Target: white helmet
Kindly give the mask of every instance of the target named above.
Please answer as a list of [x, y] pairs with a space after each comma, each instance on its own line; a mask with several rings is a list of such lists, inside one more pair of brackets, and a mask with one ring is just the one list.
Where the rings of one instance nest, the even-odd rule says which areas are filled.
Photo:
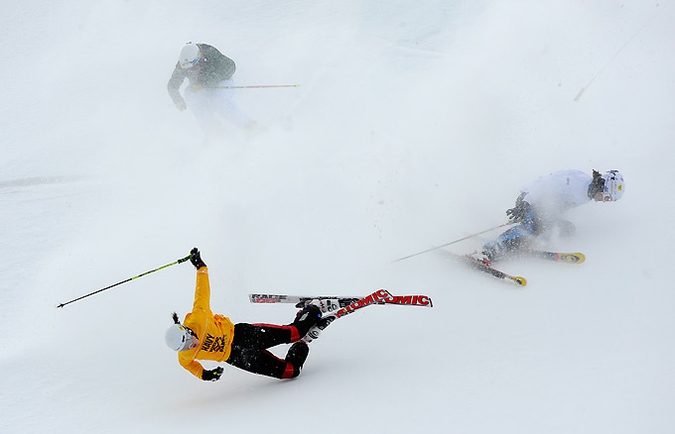
[[618, 170], [609, 170], [602, 175], [602, 178], [605, 180], [603, 190], [603, 201], [617, 201], [623, 196], [625, 188], [625, 184], [623, 176], [619, 172]]
[[181, 68], [186, 69], [190, 68], [194, 66], [198, 63], [201, 58], [201, 52], [199, 48], [196, 44], [189, 42], [180, 50], [179, 57], [179, 63]]
[[180, 324], [174, 324], [166, 331], [165, 338], [168, 347], [175, 351], [183, 351], [194, 348], [200, 343], [193, 331], [186, 327]]

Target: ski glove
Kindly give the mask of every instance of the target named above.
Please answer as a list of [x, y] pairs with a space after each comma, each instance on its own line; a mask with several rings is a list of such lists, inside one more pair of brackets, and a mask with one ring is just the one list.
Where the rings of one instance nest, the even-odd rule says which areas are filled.
[[214, 382], [219, 380], [224, 370], [222, 367], [217, 367], [211, 370], [203, 370], [202, 376], [202, 380], [207, 381], [212, 381]]
[[195, 247], [190, 252], [190, 261], [196, 269], [203, 267], [207, 266], [206, 265], [201, 258], [199, 250]]
[[511, 208], [506, 211], [508, 218], [515, 223], [524, 223], [526, 216], [531, 212], [531, 206], [528, 202], [523, 200], [526, 194], [527, 193], [522, 193], [517, 199], [514, 208]]

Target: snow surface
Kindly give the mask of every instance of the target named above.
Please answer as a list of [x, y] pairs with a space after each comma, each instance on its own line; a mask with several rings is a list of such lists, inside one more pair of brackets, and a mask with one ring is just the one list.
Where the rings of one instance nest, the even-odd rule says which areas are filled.
[[[1, 270], [0, 431], [4, 433], [142, 433], [217, 432], [660, 433], [675, 432], [675, 295], [668, 253], [675, 240], [671, 169], [675, 134], [675, 8], [671, 2], [598, 0], [522, 1], [206, 1], [37, 1], [3, 4], [0, 78], [6, 83], [0, 120], [3, 132], [0, 183]], [[291, 305], [249, 305], [248, 292], [366, 294], [383, 287], [395, 294], [426, 293], [434, 298], [434, 309], [388, 306], [370, 307], [333, 325], [315, 342], [301, 378], [280, 382], [227, 367], [220, 383], [202, 383], [183, 370], [162, 340], [173, 309], [184, 315], [191, 307], [195, 272], [189, 264], [171, 267], [58, 310], [55, 305], [183, 257], [197, 245], [211, 270], [213, 309], [237, 321], [288, 323], [296, 311]], [[620, 203], [586, 205], [569, 214], [579, 230], [573, 239], [550, 239], [546, 248], [586, 252], [587, 263], [573, 266], [530, 260], [503, 262], [502, 269], [529, 278], [524, 290], [460, 267], [438, 251], [401, 261], [393, 260], [501, 224], [521, 185], [552, 171], [566, 169], [621, 169], [628, 189]], [[171, 104], [165, 87], [181, 45], [188, 40], [212, 43], [237, 62], [236, 84], [301, 84], [296, 88], [238, 90], [236, 102], [266, 129], [250, 135], [231, 130], [222, 143], [205, 145], [190, 112], [178, 112]], [[453, 252], [469, 252], [494, 233], [452, 245]]]

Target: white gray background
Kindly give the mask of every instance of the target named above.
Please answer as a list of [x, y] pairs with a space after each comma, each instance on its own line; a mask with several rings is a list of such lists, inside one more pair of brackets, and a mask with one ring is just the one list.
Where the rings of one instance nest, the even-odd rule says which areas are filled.
[[[626, 1], [284, 1], [30, 1], [5, 4], [0, 18], [3, 100], [1, 105], [0, 248], [0, 431], [11, 433], [174, 433], [190, 431], [268, 432], [665, 433], [675, 430], [673, 285], [670, 252], [674, 240], [672, 183], [675, 77], [675, 9], [670, 2]], [[367, 294], [382, 286], [395, 294], [426, 293], [434, 298], [434, 309], [376, 306], [340, 320], [315, 341], [301, 378], [284, 383], [228, 368], [219, 383], [202, 383], [181, 368], [162, 340], [173, 309], [184, 315], [192, 303], [194, 272], [189, 264], [175, 266], [58, 310], [59, 303], [183, 257], [197, 245], [211, 271], [213, 309], [235, 321], [289, 323], [296, 310], [290, 305], [250, 305], [248, 292]], [[576, 238], [547, 240], [550, 250], [586, 252], [588, 261], [579, 267], [525, 259], [501, 263], [503, 270], [529, 278], [524, 290], [460, 267], [438, 251], [392, 264], [392, 260], [503, 223], [521, 185], [556, 170], [570, 169], [620, 169], [626, 177], [627, 193], [619, 203], [585, 205], [568, 215], [578, 228]], [[210, 42], [237, 62], [236, 84], [300, 84], [299, 88], [238, 90], [235, 101], [266, 130], [246, 135], [231, 130], [221, 143], [205, 145], [192, 117], [173, 108], [165, 87], [183, 42]], [[469, 252], [497, 232], [451, 246], [454, 252]]]

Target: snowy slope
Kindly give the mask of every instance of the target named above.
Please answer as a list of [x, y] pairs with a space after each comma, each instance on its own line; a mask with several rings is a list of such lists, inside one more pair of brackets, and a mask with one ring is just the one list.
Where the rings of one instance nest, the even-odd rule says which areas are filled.
[[[675, 203], [670, 196], [675, 84], [675, 8], [670, 4], [634, 1], [473, 2], [469, 1], [320, 1], [138, 2], [70, 0], [58, 3], [38, 1], [5, 5], [2, 23], [5, 99], [0, 118], [3, 133], [0, 184], [2, 338], [0, 342], [0, 432], [17, 433], [175, 433], [188, 431], [291, 432], [624, 433], [669, 432], [675, 429], [674, 320], [670, 265], [665, 255], [674, 241]], [[238, 321], [289, 323], [295, 311], [291, 306], [260, 306], [247, 303], [248, 292], [367, 294], [382, 286], [394, 294], [426, 293], [434, 297], [434, 309], [376, 306], [339, 321], [315, 342], [301, 378], [278, 382], [229, 368], [219, 383], [201, 383], [181, 368], [162, 340], [173, 309], [183, 315], [191, 306], [195, 273], [189, 264], [172, 267], [58, 310], [60, 303], [183, 257], [197, 245], [211, 270], [213, 309]], [[550, 239], [550, 249], [584, 251], [589, 260], [578, 267], [524, 259], [502, 263], [503, 270], [528, 277], [528, 288], [520, 289], [455, 265], [439, 251], [392, 263], [396, 259], [502, 223], [521, 185], [539, 176], [568, 167], [582, 170], [620, 168], [629, 188], [621, 202], [583, 206], [568, 216], [578, 225], [575, 239]], [[233, 131], [221, 145], [204, 145], [193, 118], [172, 108], [165, 87], [181, 45], [188, 40], [210, 42], [237, 61], [236, 84], [300, 84], [299, 88], [239, 90], [236, 102], [266, 129], [248, 137]], [[469, 252], [494, 233], [451, 246], [455, 252]]]

